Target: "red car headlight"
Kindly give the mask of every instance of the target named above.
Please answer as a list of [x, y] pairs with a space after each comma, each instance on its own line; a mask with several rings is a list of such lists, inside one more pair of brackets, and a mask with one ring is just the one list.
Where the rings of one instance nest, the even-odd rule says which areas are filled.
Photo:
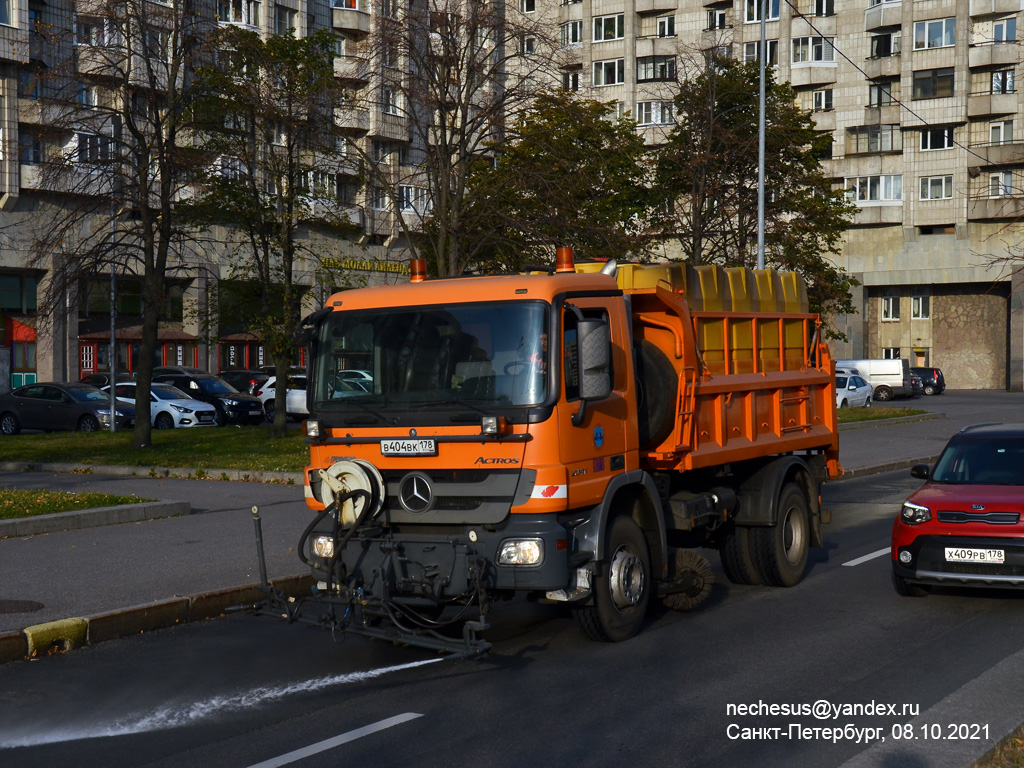
[[909, 525], [914, 525], [930, 521], [932, 518], [929, 507], [918, 505], [908, 501], [903, 504], [901, 514], [901, 518], [903, 522]]

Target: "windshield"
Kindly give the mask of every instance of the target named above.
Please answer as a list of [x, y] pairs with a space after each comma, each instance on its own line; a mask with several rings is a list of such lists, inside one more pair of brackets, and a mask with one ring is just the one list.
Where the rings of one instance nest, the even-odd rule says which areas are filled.
[[79, 402], [103, 402], [110, 403], [110, 398], [109, 394], [91, 388], [89, 389], [68, 389], [67, 392], [72, 398]]
[[1024, 485], [1024, 437], [987, 437], [983, 439], [960, 439], [951, 441], [937, 463], [932, 480], [938, 483], [1000, 485]]
[[543, 402], [547, 393], [547, 304], [539, 302], [463, 304], [427, 309], [421, 307], [332, 313], [321, 328], [313, 398], [314, 408], [373, 408], [400, 407], [465, 403], [471, 408], [533, 405]]
[[168, 385], [153, 385], [151, 391], [156, 398], [162, 400], [192, 399], [191, 397], [175, 387]]
[[199, 387], [205, 394], [232, 394], [239, 391], [220, 379], [213, 378], [209, 379], [195, 379]]

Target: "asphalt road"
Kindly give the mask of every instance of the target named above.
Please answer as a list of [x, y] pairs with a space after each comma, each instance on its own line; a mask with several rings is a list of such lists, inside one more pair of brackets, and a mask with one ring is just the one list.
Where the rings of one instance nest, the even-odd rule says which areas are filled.
[[[481, 662], [448, 662], [422, 651], [342, 638], [264, 617], [241, 615], [110, 642], [61, 656], [0, 666], [0, 766], [104, 766], [267, 768], [271, 766], [565, 766], [885, 766], [967, 766], [1024, 717], [1024, 596], [1014, 592], [941, 591], [919, 600], [898, 597], [891, 588], [886, 551], [892, 515], [916, 483], [905, 471], [830, 484], [823, 501], [835, 514], [823, 549], [813, 552], [807, 579], [792, 589], [735, 586], [720, 576], [709, 602], [693, 613], [655, 612], [643, 633], [623, 644], [586, 642], [562, 609], [519, 602], [496, 605], [492, 617], [493, 654]], [[841, 709], [832, 720], [770, 710], [771, 705], [798, 707], [819, 701]], [[860, 705], [860, 712], [842, 713], [842, 705]], [[842, 738], [818, 729], [840, 727]]]

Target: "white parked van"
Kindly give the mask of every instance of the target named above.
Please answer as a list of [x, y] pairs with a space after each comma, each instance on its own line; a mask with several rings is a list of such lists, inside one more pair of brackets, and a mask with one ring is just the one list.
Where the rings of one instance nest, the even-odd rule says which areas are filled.
[[887, 401], [897, 397], [909, 397], [913, 395], [909, 359], [861, 359], [859, 360], [839, 360], [835, 363], [837, 368], [856, 369], [859, 373], [873, 388], [873, 399], [877, 401]]

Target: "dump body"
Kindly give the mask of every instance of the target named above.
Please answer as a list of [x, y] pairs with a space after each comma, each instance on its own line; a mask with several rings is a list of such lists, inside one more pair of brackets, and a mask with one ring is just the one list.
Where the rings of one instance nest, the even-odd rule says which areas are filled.
[[338, 293], [309, 323], [311, 334], [308, 400], [311, 459], [306, 475], [306, 504], [318, 514], [300, 543], [300, 553], [319, 581], [319, 599], [357, 613], [432, 628], [423, 615], [473, 606], [483, 611], [496, 599], [521, 594], [571, 603], [586, 635], [619, 641], [637, 632], [651, 598], [663, 597], [676, 607], [703, 598], [711, 578], [693, 556], [678, 556], [676, 548], [717, 547], [733, 580], [788, 585], [802, 578], [809, 545], [820, 543], [819, 485], [839, 470], [831, 360], [797, 276], [736, 269], [622, 266], [614, 277], [595, 265], [563, 266], [556, 273], [429, 280]]

